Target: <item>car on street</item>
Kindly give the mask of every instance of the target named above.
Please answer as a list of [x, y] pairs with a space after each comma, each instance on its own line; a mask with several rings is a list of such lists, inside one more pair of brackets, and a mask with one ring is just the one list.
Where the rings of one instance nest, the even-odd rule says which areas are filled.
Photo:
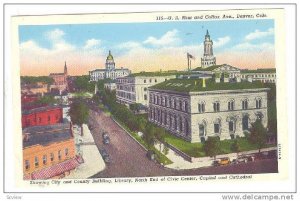
[[107, 132], [103, 132], [102, 136], [103, 140], [103, 144], [110, 144], [110, 139]]
[[110, 163], [110, 158], [108, 152], [104, 149], [100, 149], [100, 153], [103, 159], [106, 163]]
[[225, 158], [220, 158], [213, 161], [212, 165], [215, 166], [220, 166], [229, 165], [231, 162], [229, 157], [223, 157]]

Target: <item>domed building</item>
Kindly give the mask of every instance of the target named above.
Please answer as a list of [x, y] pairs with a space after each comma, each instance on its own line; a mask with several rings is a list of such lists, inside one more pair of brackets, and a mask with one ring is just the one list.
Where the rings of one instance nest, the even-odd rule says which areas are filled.
[[90, 79], [90, 81], [97, 81], [103, 79], [109, 78], [114, 80], [115, 79], [119, 77], [123, 77], [127, 76], [131, 73], [129, 69], [121, 67], [122, 68], [116, 68], [113, 55], [112, 56], [111, 51], [109, 51], [109, 53], [106, 59], [105, 68], [106, 69], [96, 69], [92, 71], [89, 71]]

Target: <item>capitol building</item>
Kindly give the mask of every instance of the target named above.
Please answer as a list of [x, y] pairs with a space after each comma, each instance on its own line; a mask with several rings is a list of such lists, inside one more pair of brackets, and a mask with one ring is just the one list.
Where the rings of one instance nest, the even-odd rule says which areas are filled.
[[122, 68], [124, 67], [118, 68], [116, 68], [113, 56], [111, 53], [111, 51], [109, 51], [109, 53], [107, 57], [105, 65], [105, 69], [96, 69], [92, 71], [89, 71], [90, 81], [96, 81], [106, 79], [110, 79], [115, 80], [116, 78], [123, 77], [130, 75], [131, 71], [127, 68]]

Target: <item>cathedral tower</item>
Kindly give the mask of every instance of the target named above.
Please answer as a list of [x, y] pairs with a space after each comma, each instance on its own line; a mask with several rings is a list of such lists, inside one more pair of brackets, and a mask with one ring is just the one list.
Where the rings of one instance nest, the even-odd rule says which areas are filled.
[[210, 66], [216, 65], [216, 59], [213, 55], [213, 42], [210, 38], [210, 36], [208, 30], [207, 31], [205, 36], [204, 45], [204, 53], [202, 58], [201, 59], [201, 66], [202, 68], [206, 68]]

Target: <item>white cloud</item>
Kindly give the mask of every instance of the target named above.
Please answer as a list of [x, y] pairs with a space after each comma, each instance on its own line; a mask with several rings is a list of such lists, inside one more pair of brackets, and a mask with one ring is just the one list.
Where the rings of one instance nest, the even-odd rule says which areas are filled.
[[140, 48], [141, 46], [141, 44], [137, 42], [133, 41], [130, 41], [122, 43], [118, 45], [117, 44], [117, 48], [121, 49], [125, 49]]
[[56, 42], [54, 41], [59, 41], [63, 40], [63, 37], [65, 34], [63, 31], [57, 28], [58, 29], [55, 29], [51, 31], [45, 33], [45, 36], [51, 41]]
[[96, 48], [100, 46], [101, 42], [101, 40], [96, 39], [92, 38], [92, 39], [87, 40], [83, 48], [84, 49], [88, 49], [86, 50]]
[[147, 44], [155, 46], [160, 46], [175, 45], [180, 43], [181, 41], [179, 37], [178, 36], [178, 30], [174, 29], [173, 30], [166, 32], [161, 38], [157, 38], [152, 36], [149, 37], [142, 43]]
[[217, 48], [223, 46], [228, 43], [231, 39], [229, 36], [224, 36], [226, 37], [219, 38], [215, 41], [214, 42], [214, 48]]
[[274, 29], [272, 28], [270, 28], [266, 31], [262, 31], [258, 30], [258, 29], [253, 32], [252, 32], [247, 35], [246, 35], [245, 39], [248, 40], [253, 40], [255, 39], [264, 37], [269, 36], [274, 34]]
[[259, 51], [274, 50], [274, 45], [270, 43], [266, 43], [254, 44], [247, 42], [243, 43], [241, 43], [237, 45], [232, 48], [233, 50], [242, 51]]

